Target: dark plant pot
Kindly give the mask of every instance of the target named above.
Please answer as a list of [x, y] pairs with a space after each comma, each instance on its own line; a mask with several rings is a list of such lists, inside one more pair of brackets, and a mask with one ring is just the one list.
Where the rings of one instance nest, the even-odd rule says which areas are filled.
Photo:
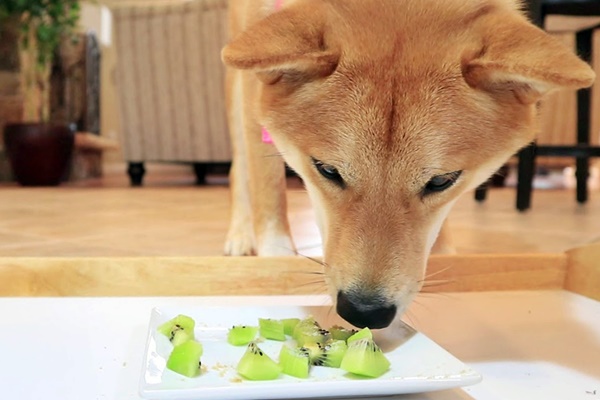
[[56, 186], [65, 178], [69, 168], [74, 146], [74, 132], [66, 126], [43, 124], [22, 124], [7, 124], [4, 129], [4, 138], [5, 148], [8, 155], [14, 176], [18, 183], [25, 186]]

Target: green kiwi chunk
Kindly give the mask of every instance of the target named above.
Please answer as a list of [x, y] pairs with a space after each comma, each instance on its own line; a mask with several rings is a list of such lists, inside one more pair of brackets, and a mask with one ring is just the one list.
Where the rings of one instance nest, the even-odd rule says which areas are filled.
[[321, 326], [311, 317], [301, 320], [294, 329], [292, 337], [297, 343], [300, 348], [308, 344], [315, 343], [325, 344], [331, 338], [331, 334], [326, 330], [321, 328]]
[[160, 325], [157, 329], [157, 331], [163, 334], [175, 345], [179, 345], [188, 340], [192, 340], [196, 337], [194, 335], [195, 321], [191, 317], [181, 314]]
[[250, 380], [273, 380], [279, 377], [281, 373], [281, 366], [274, 361], [266, 354], [261, 350], [255, 342], [250, 342], [246, 351], [238, 363], [236, 370], [243, 378]]
[[373, 339], [373, 337], [372, 333], [368, 327], [366, 327], [357, 332], [350, 336], [347, 340], [348, 345], [352, 342], [356, 340], [365, 339]]
[[342, 360], [346, 353], [348, 346], [344, 340], [331, 340], [325, 344], [322, 348], [322, 354], [318, 365], [335, 368], [339, 368], [341, 364]]
[[321, 365], [321, 361], [323, 354], [323, 346], [319, 343], [306, 343], [301, 347], [299, 349], [304, 352], [308, 355], [310, 364], [313, 365]]
[[200, 359], [203, 352], [203, 348], [201, 344], [194, 340], [189, 340], [174, 347], [167, 361], [167, 368], [186, 377], [196, 377], [200, 372], [201, 363]]
[[324, 344], [318, 343], [308, 343], [299, 349], [304, 351], [308, 354], [311, 365], [339, 368], [348, 346], [344, 340], [331, 340]]
[[334, 340], [340, 340], [347, 341], [347, 339], [359, 331], [352, 329], [348, 329], [344, 327], [338, 325], [334, 325], [328, 329], [331, 334], [331, 338]]
[[258, 327], [254, 326], [249, 326], [237, 325], [229, 329], [227, 338], [227, 342], [235, 346], [239, 346], [246, 345], [255, 339], [258, 332]]
[[294, 329], [299, 322], [300, 322], [300, 318], [286, 318], [281, 320], [283, 324], [284, 330], [285, 335], [292, 336], [294, 331]]
[[284, 331], [284, 326], [282, 320], [272, 319], [267, 319], [259, 318], [259, 323], [260, 335], [266, 339], [270, 339], [280, 341], [285, 341], [286, 339]]
[[194, 335], [192, 330], [191, 334], [190, 332], [186, 330], [180, 329], [181, 330], [177, 330], [173, 331], [172, 335], [172, 339], [170, 339], [171, 343], [175, 346], [177, 346], [186, 342], [190, 340], [194, 340]]
[[375, 378], [384, 374], [390, 368], [390, 363], [381, 350], [373, 340], [368, 338], [351, 341], [349, 344], [346, 353], [341, 362], [340, 368], [354, 374], [367, 377]]
[[283, 344], [279, 356], [279, 362], [283, 373], [292, 376], [299, 378], [307, 378], [309, 374], [310, 364], [309, 354], [305, 349], [299, 348], [293, 348]]

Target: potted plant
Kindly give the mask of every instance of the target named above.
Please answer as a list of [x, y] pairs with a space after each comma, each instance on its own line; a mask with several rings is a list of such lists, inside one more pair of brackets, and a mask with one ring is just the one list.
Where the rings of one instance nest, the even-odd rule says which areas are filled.
[[65, 36], [73, 33], [80, 15], [79, 0], [1, 0], [0, 5], [0, 27], [11, 23], [16, 25], [19, 31], [20, 77], [21, 92], [23, 96], [23, 123], [6, 125], [4, 129], [4, 143], [16, 180], [23, 185], [58, 185], [68, 169], [73, 149], [74, 133], [68, 126], [53, 124], [50, 118], [50, 73], [54, 56], [61, 41]]

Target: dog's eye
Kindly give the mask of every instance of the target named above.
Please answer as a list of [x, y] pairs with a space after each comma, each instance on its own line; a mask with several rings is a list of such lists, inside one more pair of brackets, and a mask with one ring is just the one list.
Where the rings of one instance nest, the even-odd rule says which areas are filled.
[[423, 196], [425, 196], [432, 193], [444, 191], [453, 185], [461, 175], [462, 171], [457, 171], [449, 173], [435, 176], [428, 181], [423, 190]]
[[320, 174], [327, 179], [332, 181], [339, 186], [343, 188], [345, 187], [345, 183], [343, 179], [336, 168], [330, 164], [326, 164], [318, 160], [313, 159], [313, 163], [315, 167]]

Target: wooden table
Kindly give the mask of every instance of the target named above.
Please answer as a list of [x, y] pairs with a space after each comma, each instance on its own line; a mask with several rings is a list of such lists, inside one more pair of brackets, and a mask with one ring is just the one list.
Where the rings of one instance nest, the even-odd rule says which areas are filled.
[[[42, 399], [139, 399], [138, 388], [148, 321], [152, 307], [181, 307], [234, 304], [253, 305], [273, 304], [302, 305], [324, 304], [324, 296], [310, 294], [310, 287], [299, 287], [297, 283], [314, 278], [303, 273], [317, 264], [300, 259], [221, 258], [175, 259], [15, 259], [0, 259], [0, 307], [3, 311], [0, 333], [0, 398], [25, 400]], [[422, 297], [409, 310], [407, 321], [469, 365], [483, 374], [484, 382], [468, 388], [397, 397], [401, 399], [536, 399], [593, 400], [600, 398], [600, 244], [556, 255], [474, 256], [448, 256], [431, 258], [430, 271], [451, 267], [434, 278], [452, 280], [452, 285], [436, 287], [441, 293]]]

